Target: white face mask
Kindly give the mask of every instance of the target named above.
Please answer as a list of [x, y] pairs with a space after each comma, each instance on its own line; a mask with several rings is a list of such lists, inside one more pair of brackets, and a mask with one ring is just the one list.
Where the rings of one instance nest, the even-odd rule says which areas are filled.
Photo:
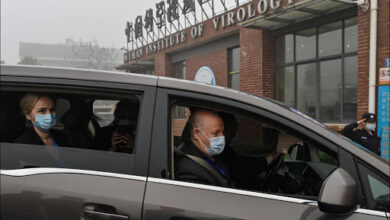
[[375, 131], [376, 127], [376, 124], [375, 123], [371, 124], [373, 123], [366, 123], [365, 128], [366, 130]]

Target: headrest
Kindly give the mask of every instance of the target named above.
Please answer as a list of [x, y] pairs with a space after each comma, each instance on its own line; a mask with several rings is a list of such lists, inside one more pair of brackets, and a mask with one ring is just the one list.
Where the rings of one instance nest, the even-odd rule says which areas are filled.
[[92, 115], [92, 110], [88, 105], [87, 103], [83, 102], [79, 101], [81, 102], [76, 102], [71, 104], [71, 108], [62, 116], [61, 121], [64, 125], [64, 126], [68, 128], [77, 127], [84, 127], [88, 126], [88, 122], [89, 122]]

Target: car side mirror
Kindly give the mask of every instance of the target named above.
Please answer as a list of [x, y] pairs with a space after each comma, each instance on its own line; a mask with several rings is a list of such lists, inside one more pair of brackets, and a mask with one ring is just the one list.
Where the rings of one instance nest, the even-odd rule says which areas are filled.
[[351, 213], [357, 209], [358, 205], [358, 186], [354, 180], [343, 168], [338, 168], [332, 172], [332, 173], [323, 183], [320, 192], [318, 202], [319, 209], [323, 212], [331, 214], [347, 214]]

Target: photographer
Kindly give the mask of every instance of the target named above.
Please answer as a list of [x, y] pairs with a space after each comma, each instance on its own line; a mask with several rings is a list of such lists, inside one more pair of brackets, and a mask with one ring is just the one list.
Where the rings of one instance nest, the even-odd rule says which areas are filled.
[[117, 152], [132, 153], [134, 146], [135, 142], [136, 128], [138, 117], [139, 103], [128, 100], [122, 100], [116, 104], [116, 108], [114, 114], [114, 118], [113, 122], [109, 125], [98, 130], [97, 131], [94, 139], [94, 143], [95, 149], [102, 150]]

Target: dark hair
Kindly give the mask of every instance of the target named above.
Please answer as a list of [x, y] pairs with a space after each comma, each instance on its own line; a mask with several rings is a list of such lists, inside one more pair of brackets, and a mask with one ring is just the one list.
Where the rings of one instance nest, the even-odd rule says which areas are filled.
[[134, 111], [132, 112], [136, 115], [138, 115], [140, 105], [139, 102], [135, 101], [132, 101], [125, 99], [121, 100], [116, 104], [116, 107], [114, 113], [114, 119], [113, 123], [115, 124], [119, 118], [118, 118], [120, 114], [123, 110], [130, 111]]

